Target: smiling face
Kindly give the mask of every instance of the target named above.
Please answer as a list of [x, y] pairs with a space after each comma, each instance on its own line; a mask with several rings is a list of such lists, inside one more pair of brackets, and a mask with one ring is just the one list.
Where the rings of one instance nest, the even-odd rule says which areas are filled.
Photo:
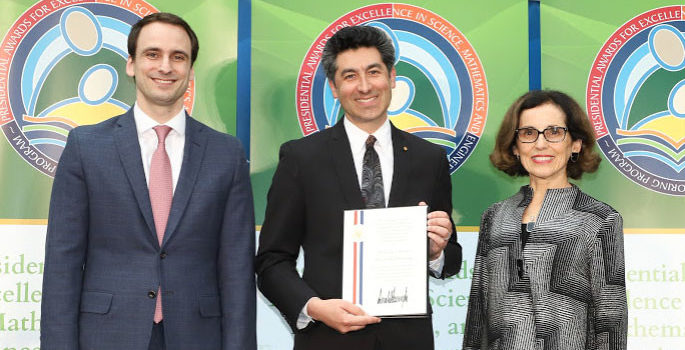
[[[569, 132], [562, 142], [554, 143], [548, 142], [541, 133], [534, 143], [523, 143], [517, 138], [513, 150], [514, 154], [519, 156], [522, 165], [529, 174], [530, 182], [534, 189], [537, 184], [544, 183], [546, 188], [558, 188], [568, 186], [568, 179], [566, 170], [567, 164], [572, 152], [581, 152], [582, 140], [573, 140]], [[546, 103], [533, 108], [524, 110], [520, 115], [518, 128], [532, 127], [538, 130], [542, 130], [551, 126], [567, 127], [565, 115], [559, 107], [551, 103]]]
[[362, 47], [341, 52], [336, 59], [336, 69], [334, 82], [329, 80], [329, 84], [335, 98], [339, 99], [347, 119], [361, 129], [369, 133], [376, 131], [387, 119], [387, 110], [391, 100], [391, 91], [395, 86], [395, 71], [394, 67], [389, 73], [382, 60], [379, 51], [374, 47]]
[[136, 102], [142, 110], [154, 118], [162, 111], [177, 113], [183, 107], [183, 97], [190, 81], [194, 76], [190, 57], [191, 51], [191, 45], [189, 36], [182, 27], [161, 22], [154, 22], [142, 27], [138, 38], [135, 59], [129, 56], [126, 67], [127, 75], [135, 78], [136, 88]]

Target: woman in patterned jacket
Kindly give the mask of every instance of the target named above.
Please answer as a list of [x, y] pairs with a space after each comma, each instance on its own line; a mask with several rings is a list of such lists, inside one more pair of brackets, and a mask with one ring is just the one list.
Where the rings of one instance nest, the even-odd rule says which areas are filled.
[[567, 95], [557, 91], [532, 91], [523, 95], [509, 108], [499, 129], [494, 150], [490, 157], [493, 165], [510, 176], [528, 176], [530, 182], [511, 197], [489, 207], [482, 217], [464, 338], [464, 349], [533, 350], [626, 349], [627, 335], [627, 307], [625, 286], [622, 217], [612, 207], [591, 197], [569, 182], [569, 178], [580, 179], [583, 173], [595, 172], [601, 159], [593, 150], [595, 140], [589, 120], [577, 102]]

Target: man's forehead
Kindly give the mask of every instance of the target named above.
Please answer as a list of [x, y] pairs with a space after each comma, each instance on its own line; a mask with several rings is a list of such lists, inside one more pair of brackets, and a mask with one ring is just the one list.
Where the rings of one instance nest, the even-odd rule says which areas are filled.
[[384, 69], [385, 66], [379, 62], [376, 62], [368, 64], [362, 64], [359, 62], [353, 62], [348, 65], [338, 67], [338, 72], [341, 73], [349, 72], [354, 71], [360, 71], [379, 68], [377, 69]]
[[337, 56], [338, 58], [342, 55], [363, 55], [371, 53], [377, 54], [379, 58], [381, 54], [378, 48], [374, 46], [359, 46], [361, 47], [349, 48], [339, 52]]
[[383, 61], [379, 51], [374, 47], [363, 47], [359, 48], [346, 50], [339, 53], [336, 58], [336, 64], [339, 71], [351, 69], [367, 69], [377, 67], [384, 67]]
[[167, 50], [177, 52], [181, 52], [189, 54], [191, 47], [191, 41], [189, 35], [181, 26], [160, 22], [154, 22], [142, 27], [137, 40], [138, 51], [159, 50]]

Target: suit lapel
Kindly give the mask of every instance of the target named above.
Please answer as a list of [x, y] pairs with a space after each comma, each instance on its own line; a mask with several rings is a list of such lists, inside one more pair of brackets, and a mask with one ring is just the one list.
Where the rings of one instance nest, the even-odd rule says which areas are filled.
[[344, 128], [342, 119], [331, 129], [330, 147], [332, 160], [335, 165], [337, 175], [343, 195], [349, 208], [365, 208], [362, 199], [353, 159], [348, 138]]
[[203, 126], [186, 114], [186, 139], [184, 148], [182, 165], [179, 177], [174, 194], [172, 204], [162, 245], [166, 244], [174, 233], [186, 208], [194, 187], [205, 151], [208, 138], [203, 136]]
[[140, 146], [132, 110], [131, 108], [127, 113], [119, 117], [117, 121], [117, 128], [114, 132], [114, 137], [117, 149], [125, 172], [133, 191], [135, 197], [150, 233], [149, 237], [157, 243], [153, 216], [150, 202], [148, 189], [142, 163]]
[[[411, 149], [408, 147], [406, 138], [399, 129], [397, 129], [391, 122], [391, 134], [393, 146], [393, 176], [390, 195], [388, 202], [388, 207], [395, 207], [405, 205], [407, 204], [402, 196], [402, 194], [406, 193], [405, 189], [409, 180], [411, 167]], [[409, 205], [416, 205], [419, 203], [412, 203]]]

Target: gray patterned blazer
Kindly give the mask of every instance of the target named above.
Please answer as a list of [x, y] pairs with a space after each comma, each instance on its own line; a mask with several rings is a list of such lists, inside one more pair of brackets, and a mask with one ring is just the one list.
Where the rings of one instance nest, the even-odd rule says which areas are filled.
[[600, 349], [626, 349], [627, 337], [627, 308], [625, 284], [622, 217], [614, 209], [582, 192], [575, 185], [567, 188], [548, 190], [534, 228], [522, 250], [521, 221], [523, 212], [532, 199], [532, 189], [525, 185], [514, 196], [492, 205], [482, 216], [464, 338], [464, 349], [549, 350]]

